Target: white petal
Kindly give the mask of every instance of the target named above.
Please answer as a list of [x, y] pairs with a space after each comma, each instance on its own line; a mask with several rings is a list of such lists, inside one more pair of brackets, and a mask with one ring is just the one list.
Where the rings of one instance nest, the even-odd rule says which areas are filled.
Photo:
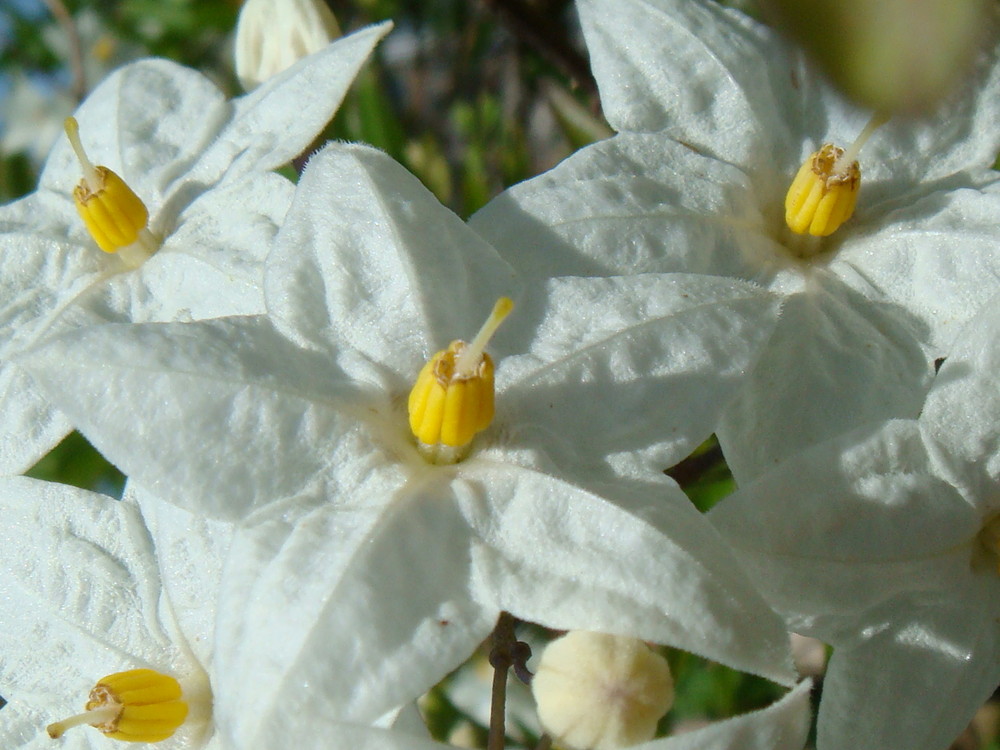
[[179, 217], [170, 220], [158, 233], [166, 235], [163, 246], [137, 270], [117, 274], [78, 301], [86, 323], [114, 322], [187, 321], [234, 315], [263, 314], [263, 260], [291, 201], [294, 187], [281, 176], [258, 173], [238, 183], [228, 183], [205, 192], [184, 208]]
[[919, 327], [893, 306], [868, 301], [827, 272], [817, 271], [806, 291], [787, 297], [776, 329], [733, 404], [727, 410], [718, 433], [728, 463], [738, 482], [744, 483], [801, 450], [869, 422], [896, 417], [915, 417], [919, 412], [933, 364], [919, 347]]
[[[229, 107], [220, 91], [206, 77], [195, 71], [166, 60], [152, 59], [138, 61], [115, 71], [96, 88], [75, 114], [84, 146], [92, 162], [112, 169], [132, 188], [153, 212], [161, 205], [170, 183], [189, 167], [192, 157], [211, 142], [228, 115]], [[66, 138], [62, 137], [56, 143], [40, 178], [40, 188], [56, 190], [68, 197], [82, 176], [78, 161]], [[205, 180], [206, 184], [215, 181], [217, 174]]]
[[179, 628], [179, 635], [201, 664], [211, 664], [216, 629], [216, 612], [223, 566], [234, 531], [232, 524], [196, 516], [160, 499], [130, 480], [125, 487], [124, 500], [138, 505], [154, 541], [163, 593], [160, 604], [162, 609]]
[[600, 87], [603, 108], [612, 126], [621, 131], [660, 131], [735, 164], [761, 166], [772, 160], [776, 144], [791, 140], [779, 91], [794, 87], [788, 49], [775, 35], [739, 13], [710, 3], [697, 3], [686, 0], [582, 0], [578, 5], [593, 69]]
[[812, 684], [807, 680], [799, 684], [779, 701], [764, 709], [710, 724], [707, 728], [637, 746], [634, 750], [800, 750], [805, 743], [809, 730], [811, 709], [809, 697]]
[[15, 232], [0, 235], [0, 416], [0, 475], [19, 473], [28, 469], [53, 447], [71, 430], [68, 420], [52, 407], [32, 380], [13, 360], [18, 353], [59, 327], [59, 318], [65, 307], [104, 277], [100, 258], [89, 258], [78, 246], [41, 239], [30, 233]]
[[502, 354], [524, 351], [528, 354], [502, 356], [497, 368], [498, 429], [514, 435], [506, 441], [514, 447], [532, 446], [551, 457], [556, 465], [592, 472], [609, 463], [653, 478], [691, 452], [716, 428], [718, 416], [739, 386], [774, 327], [779, 299], [752, 285], [715, 277], [675, 274], [647, 274], [629, 277], [552, 279], [538, 300], [533, 294], [517, 312], [521, 324], [497, 336], [497, 350]]
[[974, 535], [979, 525], [977, 512], [954, 488], [936, 474], [915, 421], [906, 420], [865, 428], [803, 451], [756, 480], [716, 507], [709, 516], [717, 526], [730, 528], [733, 537], [745, 540], [744, 544], [780, 554], [848, 561], [917, 559], [943, 552]]
[[609, 501], [545, 475], [509, 466], [495, 467], [484, 461], [470, 462], [456, 491], [478, 538], [473, 543], [473, 592], [479, 600], [551, 628], [604, 631], [678, 647], [788, 685], [794, 682], [787, 635], [783, 625], [740, 572], [725, 543], [673, 484], [662, 483], [649, 489], [642, 519]]
[[978, 512], [936, 474], [915, 421], [889, 423], [884, 429], [864, 429], [804, 451], [746, 486], [714, 508], [707, 517], [731, 543], [764, 595], [801, 630], [827, 638], [834, 630], [863, 610], [906, 591], [947, 590], [968, 584], [971, 551], [970, 541], [979, 531], [980, 522]]
[[[219, 677], [228, 702], [219, 710], [238, 727], [237, 742], [288, 724], [291, 717], [370, 722], [398, 706], [415, 699], [464, 661], [493, 628], [498, 610], [472, 602], [468, 594], [469, 566], [468, 529], [449, 492], [447, 474], [405, 487], [401, 471], [363, 473], [355, 487], [344, 486], [342, 491], [370, 497], [372, 507], [361, 510], [338, 509], [321, 493], [275, 504], [253, 518], [234, 544], [222, 606], [220, 627], [234, 636], [219, 657]], [[261, 660], [274, 677], [261, 683]], [[391, 477], [397, 489], [385, 486]]]
[[1000, 369], [1000, 346], [997, 341], [997, 332], [1000, 325], [1000, 310], [995, 296], [957, 335], [955, 345], [937, 375], [920, 418], [920, 422], [925, 434], [945, 449], [938, 456], [956, 484], [969, 492], [970, 499], [977, 503], [985, 515], [994, 513], [1000, 506], [997, 499], [997, 485], [1000, 480], [1000, 393], [997, 388], [996, 374]]
[[359, 724], [346, 724], [320, 716], [310, 718], [309, 722], [293, 722], [292, 726], [282, 726], [276, 723], [270, 724], [255, 741], [252, 750], [263, 750], [285, 746], [309, 748], [321, 737], [325, 747], [350, 748], [354, 750], [454, 750], [454, 746], [438, 743], [424, 737], [401, 731], [375, 728]]
[[317, 344], [350, 345], [408, 380], [414, 378], [425, 360], [454, 339], [473, 337], [498, 297], [516, 292], [513, 271], [499, 259], [495, 251], [433, 197], [419, 181], [386, 155], [368, 147], [332, 145], [311, 160], [301, 180], [294, 201], [268, 261], [265, 287], [269, 313], [293, 335]]
[[884, 624], [854, 644], [835, 649], [827, 671], [819, 714], [818, 747], [866, 750], [941, 750], [966, 727], [976, 710], [990, 697], [1000, 680], [1000, 647], [997, 642], [997, 627], [993, 614], [972, 609], [966, 601], [924, 606], [912, 603], [895, 603], [884, 608]]
[[11, 364], [4, 363], [0, 368], [0, 459], [0, 476], [15, 475], [26, 471], [32, 467], [63, 439], [73, 427], [66, 417], [59, 412], [39, 390], [29, 375]]
[[393, 28], [389, 21], [362, 29], [333, 42], [321, 51], [306, 57], [250, 93], [233, 101], [231, 118], [221, 129], [217, 138], [201, 157], [191, 175], [218, 175], [228, 170], [227, 179], [239, 177], [249, 171], [262, 171], [277, 168], [305, 152], [332, 118], [361, 67], [367, 60], [375, 46]]
[[[761, 255], [778, 248], [768, 237], [765, 222], [756, 203], [769, 191], [755, 186], [745, 173], [727, 163], [700, 154], [661, 135], [622, 134], [580, 150], [549, 172], [508, 189], [472, 217], [469, 224], [497, 247], [527, 278], [560, 275], [599, 276], [617, 274], [676, 271], [750, 277], [756, 272], [745, 259], [754, 255], [752, 246], [762, 245]], [[783, 199], [783, 193], [775, 196], [776, 206]]]
[[30, 702], [39, 708], [36, 716], [53, 711], [41, 725], [77, 713], [96, 680], [109, 673], [137, 667], [168, 669], [177, 654], [156, 613], [161, 589], [152, 544], [136, 506], [63, 485], [22, 478], [0, 480], [0, 502], [4, 521], [0, 533], [0, 556], [4, 573], [0, 578], [0, 626], [4, 647], [0, 653], [0, 677], [7, 700]]
[[[830, 267], [846, 282], [870, 298], [884, 298], [902, 307], [928, 329], [923, 339], [941, 353], [947, 352], [960, 328], [1000, 287], [1000, 261], [997, 257], [996, 217], [1000, 211], [1000, 183], [995, 181], [983, 189], [964, 179], [960, 184], [902, 201], [896, 196], [877, 199], [869, 209], [859, 205], [857, 225], [845, 227], [846, 235]], [[862, 193], [861, 203], [866, 202], [870, 193]]]
[[[620, 131], [658, 131], [738, 165], [760, 178], [770, 169], [790, 176], [804, 157], [826, 141], [849, 145], [871, 114], [859, 110], [834, 92], [775, 34], [734, 10], [683, 0], [585, 0], [578, 4], [594, 72], [599, 84], [603, 107], [612, 125]], [[998, 48], [994, 46], [981, 55], [974, 70], [932, 116], [916, 122], [905, 118], [882, 127], [862, 153], [862, 166], [871, 177], [912, 182], [939, 179], [969, 168], [988, 169], [1000, 148], [1000, 136], [991, 125], [1000, 117]], [[984, 23], [994, 29], [998, 18], [994, 12]]]
[[372, 445], [360, 421], [366, 410], [358, 403], [362, 395], [339, 374], [335, 362], [293, 347], [262, 318], [234, 318], [202, 323], [97, 326], [56, 340], [31, 355], [30, 372], [100, 451], [128, 475], [158, 495], [209, 516], [233, 519], [270, 500], [297, 492], [353, 441]]

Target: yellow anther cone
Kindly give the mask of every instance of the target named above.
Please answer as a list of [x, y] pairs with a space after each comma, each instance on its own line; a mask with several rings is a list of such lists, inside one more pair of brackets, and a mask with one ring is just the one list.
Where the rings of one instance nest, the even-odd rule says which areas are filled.
[[452, 463], [460, 459], [477, 433], [487, 428], [493, 420], [495, 395], [493, 361], [483, 350], [489, 339], [514, 305], [509, 298], [501, 298], [476, 338], [469, 345], [462, 341], [453, 341], [446, 350], [439, 351], [422, 368], [409, 395], [408, 406], [410, 427], [424, 456], [434, 463]]
[[856, 160], [842, 168], [837, 161], [844, 153], [843, 149], [826, 143], [821, 149], [810, 156], [800, 168], [787, 193], [785, 201], [786, 223], [793, 232], [821, 237], [830, 235], [852, 216], [860, 186], [860, 169]]
[[105, 252], [114, 253], [141, 240], [148, 223], [148, 211], [143, 202], [116, 173], [106, 167], [93, 165], [85, 153], [79, 135], [79, 128], [75, 119], [71, 117], [64, 122], [67, 136], [79, 160], [84, 176], [73, 192], [75, 205], [80, 216], [95, 242]]
[[100, 179], [101, 187], [97, 192], [90, 192], [89, 187], [82, 181], [73, 192], [77, 210], [94, 240], [103, 251], [113, 253], [138, 241], [140, 232], [147, 227], [148, 211], [144, 204], [118, 175], [105, 167], [97, 166], [96, 171]]
[[479, 366], [471, 376], [455, 376], [455, 359], [467, 345], [457, 340], [446, 349], [435, 354], [422, 370], [409, 396], [410, 427], [418, 441], [426, 445], [442, 444], [454, 448], [466, 446], [477, 433], [489, 426], [494, 412], [494, 395], [493, 364], [489, 355], [484, 353]]
[[47, 731], [52, 738], [60, 737], [67, 729], [84, 724], [93, 726], [109, 737], [128, 742], [157, 742], [171, 737], [188, 717], [188, 705], [182, 698], [182, 690], [176, 678], [148, 669], [136, 669], [109, 675], [99, 680], [91, 691], [84, 713], [47, 726]]

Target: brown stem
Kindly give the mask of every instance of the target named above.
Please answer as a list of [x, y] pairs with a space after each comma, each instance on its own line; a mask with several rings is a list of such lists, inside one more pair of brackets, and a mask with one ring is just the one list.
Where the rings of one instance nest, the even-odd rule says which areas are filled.
[[82, 44], [76, 26], [70, 13], [62, 0], [44, 0], [53, 16], [62, 28], [67, 37], [70, 48], [70, 58], [69, 63], [72, 71], [73, 81], [71, 92], [77, 102], [81, 101], [86, 93], [86, 84], [83, 60]]
[[488, 737], [487, 750], [504, 750], [505, 740], [505, 707], [507, 675], [513, 662], [512, 650], [516, 643], [514, 628], [515, 620], [509, 613], [502, 612], [493, 632], [489, 660], [494, 669], [492, 689], [490, 723]]
[[552, 739], [547, 733], [543, 733], [539, 740], [538, 744], [536, 745], [535, 750], [549, 750], [552, 743]]

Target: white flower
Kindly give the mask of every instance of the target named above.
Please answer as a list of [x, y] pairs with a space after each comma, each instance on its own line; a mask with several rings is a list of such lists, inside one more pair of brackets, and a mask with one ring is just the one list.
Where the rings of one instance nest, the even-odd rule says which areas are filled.
[[932, 373], [932, 360], [945, 349], [958, 327], [998, 288], [997, 223], [1000, 189], [990, 167], [1000, 147], [1000, 70], [994, 49], [982, 58], [975, 90], [959, 91], [935, 118], [922, 122], [891, 122], [878, 129], [860, 153], [861, 185], [855, 216], [828, 238], [804, 238], [785, 227], [783, 200], [801, 164], [826, 141], [846, 146], [861, 132], [868, 117], [837, 97], [778, 36], [737, 12], [714, 3], [685, 0], [579, 0], [578, 5], [606, 115], [619, 135], [579, 152], [551, 172], [512, 189], [474, 217], [471, 224], [520, 269], [542, 276], [678, 271], [753, 280], [784, 296], [783, 315], [735, 404], [728, 408], [718, 434], [737, 480], [749, 479], [793, 451], [880, 417], [914, 416]]
[[[761, 322], [774, 316], [773, 298], [737, 281], [657, 275], [608, 279], [556, 279], [525, 294], [490, 346], [496, 363], [496, 419], [475, 439], [465, 460], [450, 466], [431, 465], [420, 453], [408, 425], [405, 399], [424, 362], [451, 339], [474, 332], [498, 296], [515, 293], [516, 280], [494, 251], [390, 158], [367, 147], [330, 146], [311, 160], [268, 262], [265, 284], [270, 316], [180, 324], [108, 325], [57, 339], [31, 356], [30, 371], [104, 453], [131, 477], [208, 514], [248, 519], [234, 547], [224, 611], [245, 634], [241, 642], [267, 641], [346, 717], [366, 723], [417, 695], [467, 658], [503, 609], [527, 620], [628, 635], [689, 650], [786, 684], [792, 681], [786, 633], [744, 580], [725, 548], [676, 485], [664, 477], [649, 483], [613, 481], [619, 473], [650, 474], [650, 465], [671, 465], [702, 439], [762, 335]], [[227, 674], [237, 675], [251, 663], [248, 653], [221, 654]], [[266, 698], [247, 685], [248, 703]], [[337, 671], [322, 654], [341, 654]], [[253, 595], [267, 589], [281, 602]]]
[[340, 36], [340, 29], [334, 16], [324, 0], [246, 0], [241, 9], [237, 24], [235, 44], [235, 63], [237, 75], [245, 90], [250, 91], [265, 81], [286, 69], [303, 57], [323, 49], [331, 40]]
[[[221, 747], [213, 716], [213, 699], [218, 709], [226, 700], [215, 690], [212, 660], [215, 640], [214, 614], [223, 557], [231, 535], [229, 524], [198, 519], [131, 486], [123, 501], [57, 484], [22, 478], [0, 479], [0, 506], [4, 521], [0, 535], [0, 557], [4, 573], [0, 580], [0, 631], [4, 645], [0, 658], [0, 680], [7, 701], [0, 723], [0, 744], [6, 748], [37, 748], [57, 746], [45, 732], [48, 726], [54, 735], [61, 722], [82, 713], [91, 690], [105, 676], [136, 669], [156, 670], [153, 682], [178, 680], [188, 714], [172, 737], [156, 744], [163, 748]], [[64, 726], [63, 747], [109, 750], [125, 746], [89, 725]], [[263, 666], [258, 678], [270, 680], [275, 676]]]
[[995, 299], [966, 326], [937, 376], [919, 419], [889, 421], [814, 447], [778, 466], [714, 509], [710, 518], [736, 547], [761, 588], [796, 629], [834, 644], [819, 714], [819, 748], [939, 750], [948, 746], [1000, 682], [1000, 462], [1000, 394], [996, 382], [1000, 353], [996, 338], [1000, 317]]
[[375, 43], [389, 30], [386, 23], [349, 36], [283, 73], [249, 95], [229, 101], [202, 75], [163, 60], [140, 61], [122, 68], [100, 85], [75, 114], [88, 157], [118, 173], [149, 209], [149, 230], [160, 247], [138, 270], [99, 250], [77, 213], [72, 194], [84, 172], [67, 139], [59, 140], [46, 163], [37, 192], [0, 210], [0, 462], [0, 474], [20, 472], [32, 465], [68, 431], [70, 424], [43, 399], [26, 374], [10, 362], [17, 353], [47, 335], [99, 321], [176, 320], [262, 312], [261, 261], [291, 200], [293, 185], [270, 171], [297, 156], [326, 124]]

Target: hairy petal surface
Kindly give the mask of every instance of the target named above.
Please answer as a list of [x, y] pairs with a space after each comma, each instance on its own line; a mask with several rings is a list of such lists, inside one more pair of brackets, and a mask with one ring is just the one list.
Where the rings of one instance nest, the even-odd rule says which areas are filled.
[[[266, 723], [286, 723], [289, 714], [365, 724], [423, 693], [466, 659], [492, 629], [499, 611], [473, 602], [468, 595], [469, 566], [468, 529], [455, 508], [446, 480], [404, 483], [403, 479], [370, 472], [342, 491], [371, 496], [371, 507], [346, 509], [330, 503], [324, 493], [312, 493], [275, 504], [253, 517], [238, 537], [230, 560], [221, 626], [233, 630], [237, 636], [220, 656], [220, 677], [235, 696], [231, 721], [238, 729], [237, 742], [266, 731]], [[250, 683], [255, 655], [263, 652], [286, 667], [287, 678], [270, 686]]]
[[739, 571], [727, 548], [675, 487], [660, 486], [670, 504], [639, 517], [608, 500], [531, 470], [496, 467], [484, 461], [466, 471], [454, 490], [476, 535], [473, 547], [475, 597], [514, 614], [555, 628], [605, 631], [675, 646], [788, 685], [794, 682], [784, 626]]
[[39, 384], [102, 453], [128, 475], [153, 491], [174, 499], [178, 486], [184, 489], [175, 502], [213, 517], [238, 519], [265, 502], [295, 493], [338, 456], [338, 442], [369, 439], [359, 421], [361, 394], [339, 377], [336, 362], [295, 348], [263, 318], [234, 318], [200, 323], [96, 326], [55, 340], [26, 359]]
[[456, 338], [472, 339], [498, 297], [516, 295], [517, 287], [513, 272], [490, 246], [433, 197], [416, 178], [389, 157], [369, 147], [331, 145], [310, 161], [291, 209], [267, 263], [265, 283], [268, 310], [282, 329], [298, 340], [318, 346], [351, 346], [410, 382], [427, 358]]
[[[1000, 679], [1000, 650], [995, 606], [992, 612], [976, 611], [960, 603], [894, 602], [884, 608], [882, 624], [874, 624], [854, 642], [835, 649], [828, 668], [818, 720], [818, 745], [828, 747], [851, 747], [860, 750], [882, 750], [886, 748], [909, 748], [913, 750], [936, 750], [947, 746], [963, 729], [976, 709], [990, 697]], [[994, 585], [992, 595], [999, 593]]]
[[787, 297], [774, 334], [764, 347], [743, 388], [723, 418], [717, 434], [736, 481], [743, 483], [761, 474], [798, 451], [823, 440], [880, 419], [917, 416], [932, 372], [932, 362], [919, 346], [914, 333], [915, 324], [903, 312], [890, 305], [866, 301], [831, 274], [817, 273], [804, 291]]
[[752, 285], [719, 278], [680, 274], [647, 274], [630, 277], [553, 279], [528, 293], [517, 312], [519, 324], [498, 341], [498, 429], [510, 431], [510, 447], [530, 446], [550, 456], [556, 466], [574, 466], [577, 477], [610, 467], [652, 478], [684, 457], [707, 438], [773, 328], [778, 312], [778, 298]]

